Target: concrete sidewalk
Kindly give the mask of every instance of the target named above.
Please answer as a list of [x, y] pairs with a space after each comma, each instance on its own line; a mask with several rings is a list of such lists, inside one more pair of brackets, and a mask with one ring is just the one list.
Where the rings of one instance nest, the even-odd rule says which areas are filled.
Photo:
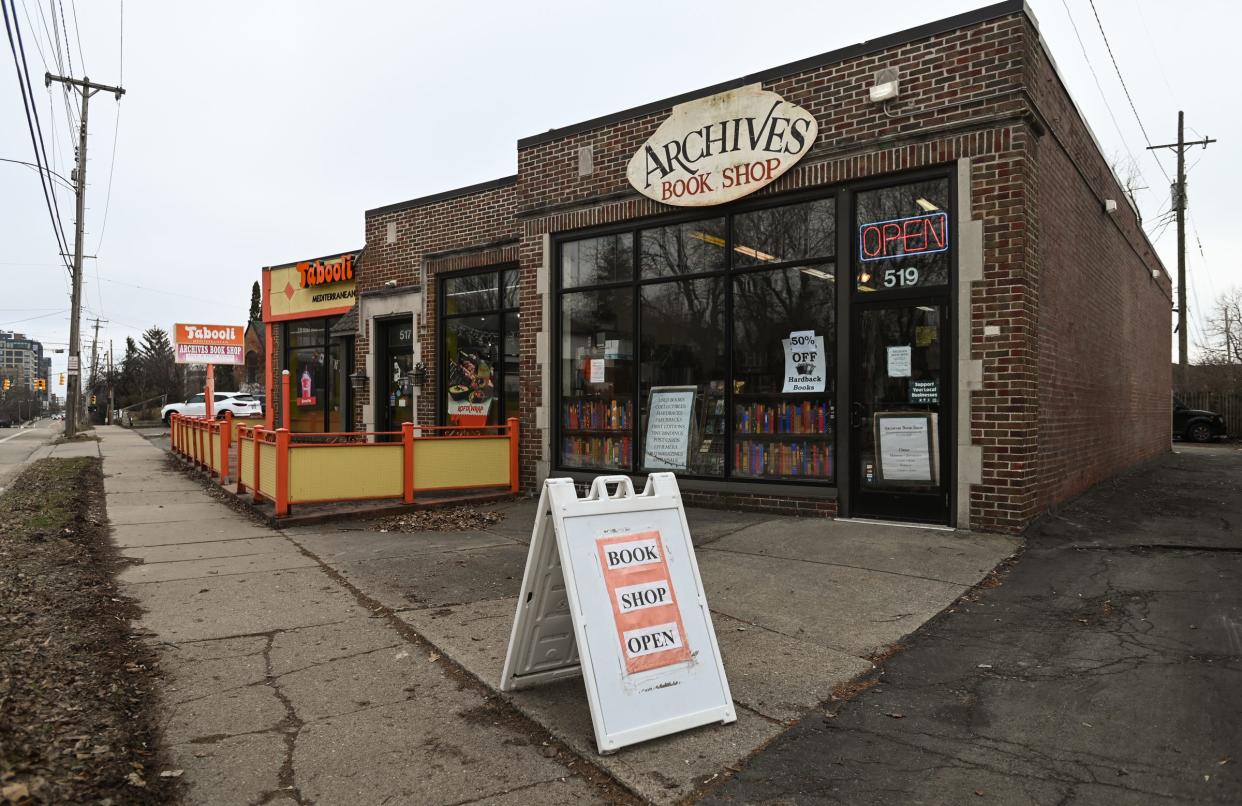
[[[596, 764], [627, 788], [652, 802], [675, 802], [745, 761], [844, 682], [872, 667], [868, 656], [909, 634], [974, 584], [1018, 545], [1008, 537], [702, 510], [687, 513], [739, 717], [734, 725], [708, 727], [598, 757], [580, 679], [504, 697], [530, 720], [518, 719], [488, 688], [498, 683], [533, 520], [534, 503], [500, 505], [507, 517], [491, 530], [469, 533], [384, 534], [353, 524], [268, 531], [204, 494], [198, 482], [165, 468], [163, 453], [135, 433], [102, 428], [109, 516], [121, 551], [141, 562], [122, 576], [147, 611], [143, 624], [164, 644], [169, 681], [165, 730], [189, 786], [189, 803], [253, 802], [278, 797], [316, 802], [596, 802], [610, 793], [588, 781]], [[558, 753], [542, 744], [550, 734], [572, 751]]]

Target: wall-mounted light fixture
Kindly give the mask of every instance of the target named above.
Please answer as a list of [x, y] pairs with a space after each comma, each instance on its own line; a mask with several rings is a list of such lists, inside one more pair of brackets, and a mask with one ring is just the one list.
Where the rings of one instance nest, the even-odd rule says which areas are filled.
[[422, 362], [418, 362], [407, 374], [408, 379], [411, 385], [420, 387], [425, 383], [426, 377], [426, 367]]
[[361, 392], [366, 390], [367, 386], [368, 378], [363, 369], [360, 366], [356, 371], [349, 376], [351, 387], [354, 392]]
[[897, 68], [882, 68], [875, 73], [873, 84], [869, 90], [869, 98], [872, 103], [880, 103], [896, 99], [899, 94], [899, 76]]
[[1103, 209], [1105, 213], [1112, 214], [1116, 212], [1117, 208], [1117, 202], [1113, 199], [1105, 199], [1103, 203]]

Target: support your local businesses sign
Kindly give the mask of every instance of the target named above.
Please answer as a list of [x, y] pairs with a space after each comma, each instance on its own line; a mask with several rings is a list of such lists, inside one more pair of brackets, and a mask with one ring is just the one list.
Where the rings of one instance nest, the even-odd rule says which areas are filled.
[[675, 106], [672, 112], [628, 163], [627, 176], [632, 186], [651, 199], [673, 205], [694, 207], [721, 204], [747, 195], [771, 183], [798, 162], [813, 146], [817, 133], [816, 119], [806, 110], [755, 84]]

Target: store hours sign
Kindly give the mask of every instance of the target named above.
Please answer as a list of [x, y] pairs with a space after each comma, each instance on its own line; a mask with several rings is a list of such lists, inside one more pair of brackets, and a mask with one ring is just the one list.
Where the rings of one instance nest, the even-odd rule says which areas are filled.
[[810, 112], [755, 84], [675, 106], [672, 112], [628, 163], [627, 176], [632, 186], [648, 198], [676, 206], [701, 207], [724, 203], [751, 194], [777, 179], [799, 161], [814, 145], [818, 125]]

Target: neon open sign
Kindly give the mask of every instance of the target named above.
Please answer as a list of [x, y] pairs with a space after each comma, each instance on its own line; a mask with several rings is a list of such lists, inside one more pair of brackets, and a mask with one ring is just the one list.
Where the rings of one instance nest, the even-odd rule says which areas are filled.
[[864, 224], [860, 226], [860, 260], [872, 261], [948, 251], [948, 218], [945, 212], [936, 212], [898, 219]]

